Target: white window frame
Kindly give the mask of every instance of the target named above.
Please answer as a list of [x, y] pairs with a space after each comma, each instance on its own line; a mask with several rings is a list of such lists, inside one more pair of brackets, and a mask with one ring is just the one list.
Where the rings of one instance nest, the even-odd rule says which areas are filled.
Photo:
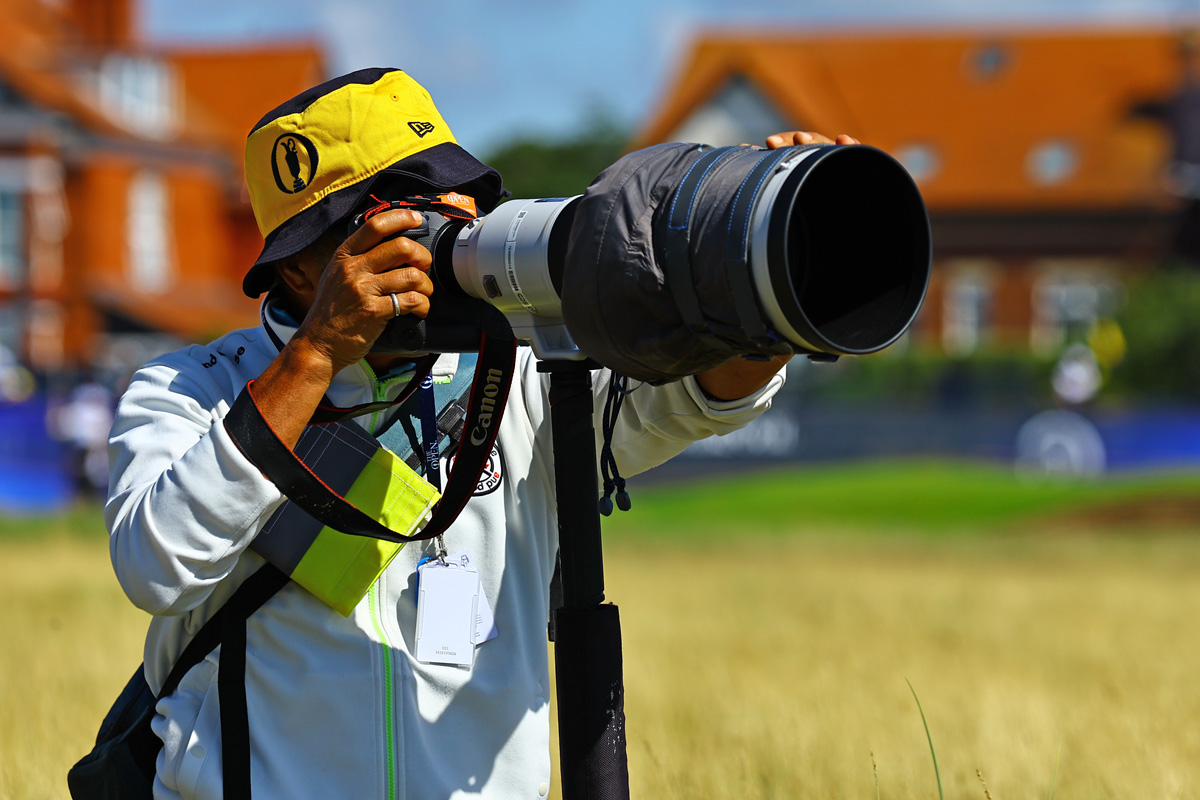
[[109, 117], [126, 128], [154, 138], [165, 138], [174, 131], [177, 118], [178, 93], [175, 74], [168, 63], [152, 56], [112, 53], [101, 60], [96, 73], [96, 93], [100, 107]]
[[169, 289], [174, 280], [174, 241], [172, 233], [170, 199], [167, 183], [159, 173], [149, 170], [144, 170], [135, 174], [127, 189], [126, 237], [128, 275], [132, 286], [137, 292], [160, 293]]
[[1045, 355], [1053, 354], [1072, 341], [1081, 340], [1096, 322], [1114, 315], [1122, 302], [1122, 286], [1111, 263], [1104, 260], [1078, 259], [1074, 260], [1048, 260], [1038, 263], [1040, 274], [1033, 287], [1033, 319], [1031, 333], [1031, 345], [1035, 352]]
[[25, 195], [23, 191], [0, 184], [0, 289], [18, 289], [24, 287], [28, 280], [28, 255], [26, 242], [27, 238], [25, 227], [26, 220]]
[[948, 276], [943, 293], [943, 312], [942, 341], [944, 350], [951, 355], [968, 355], [977, 351], [992, 339], [994, 316], [996, 274], [999, 268], [994, 262], [983, 260], [957, 261], [947, 265]]

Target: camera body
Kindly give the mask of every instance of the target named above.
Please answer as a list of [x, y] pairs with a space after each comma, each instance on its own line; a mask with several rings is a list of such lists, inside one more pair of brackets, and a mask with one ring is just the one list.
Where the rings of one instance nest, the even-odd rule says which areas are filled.
[[497, 311], [507, 320], [516, 338], [530, 345], [539, 359], [581, 360], [586, 357], [571, 339], [562, 316], [561, 293], [567, 246], [574, 205], [580, 197], [507, 201], [486, 217], [468, 219], [446, 206], [437, 196], [408, 196], [354, 216], [348, 230], [355, 230], [374, 212], [391, 208], [409, 208], [423, 215], [421, 224], [400, 234], [428, 248], [433, 259], [429, 274], [436, 292], [425, 320], [405, 315], [392, 320], [371, 350], [380, 353], [418, 353], [471, 352], [478, 349], [485, 318]]

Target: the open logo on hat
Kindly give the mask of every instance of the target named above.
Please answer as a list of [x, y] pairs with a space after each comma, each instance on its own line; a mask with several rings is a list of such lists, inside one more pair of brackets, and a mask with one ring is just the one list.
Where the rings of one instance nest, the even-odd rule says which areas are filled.
[[310, 184], [317, 170], [318, 162], [318, 152], [315, 146], [307, 137], [294, 133], [284, 133], [276, 139], [272, 152], [272, 172], [277, 187], [285, 193], [292, 194], [302, 191]]

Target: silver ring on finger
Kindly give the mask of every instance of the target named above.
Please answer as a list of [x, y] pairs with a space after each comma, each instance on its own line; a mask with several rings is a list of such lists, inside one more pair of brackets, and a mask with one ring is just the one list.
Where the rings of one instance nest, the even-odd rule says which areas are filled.
[[401, 315], [401, 307], [398, 299], [396, 293], [391, 293], [390, 296], [392, 304], [393, 310], [393, 318], [397, 317]]

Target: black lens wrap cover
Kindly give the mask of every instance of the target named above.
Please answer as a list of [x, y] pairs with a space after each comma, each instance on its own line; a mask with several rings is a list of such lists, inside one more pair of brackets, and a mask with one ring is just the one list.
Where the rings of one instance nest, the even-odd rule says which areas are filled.
[[[745, 234], [757, 192], [776, 161], [793, 148], [771, 152], [742, 146], [724, 158], [710, 156], [714, 149], [702, 144], [676, 143], [649, 147], [625, 156], [599, 175], [580, 201], [571, 234], [563, 286], [563, 314], [572, 338], [591, 358], [631, 378], [661, 384], [717, 366], [736, 354], [778, 355], [796, 351], [790, 343], [773, 340], [754, 298], [745, 257]], [[702, 169], [703, 180], [687, 191], [687, 249], [692, 287], [700, 308], [700, 324], [684, 316], [679, 298], [688, 292], [671, 287], [673, 277], [687, 275], [687, 269], [665, 266], [679, 257], [678, 218], [680, 205], [676, 204], [676, 231], [671, 231], [671, 203], [698, 161], [707, 157], [715, 161]], [[683, 308], [692, 306], [685, 296]]]

